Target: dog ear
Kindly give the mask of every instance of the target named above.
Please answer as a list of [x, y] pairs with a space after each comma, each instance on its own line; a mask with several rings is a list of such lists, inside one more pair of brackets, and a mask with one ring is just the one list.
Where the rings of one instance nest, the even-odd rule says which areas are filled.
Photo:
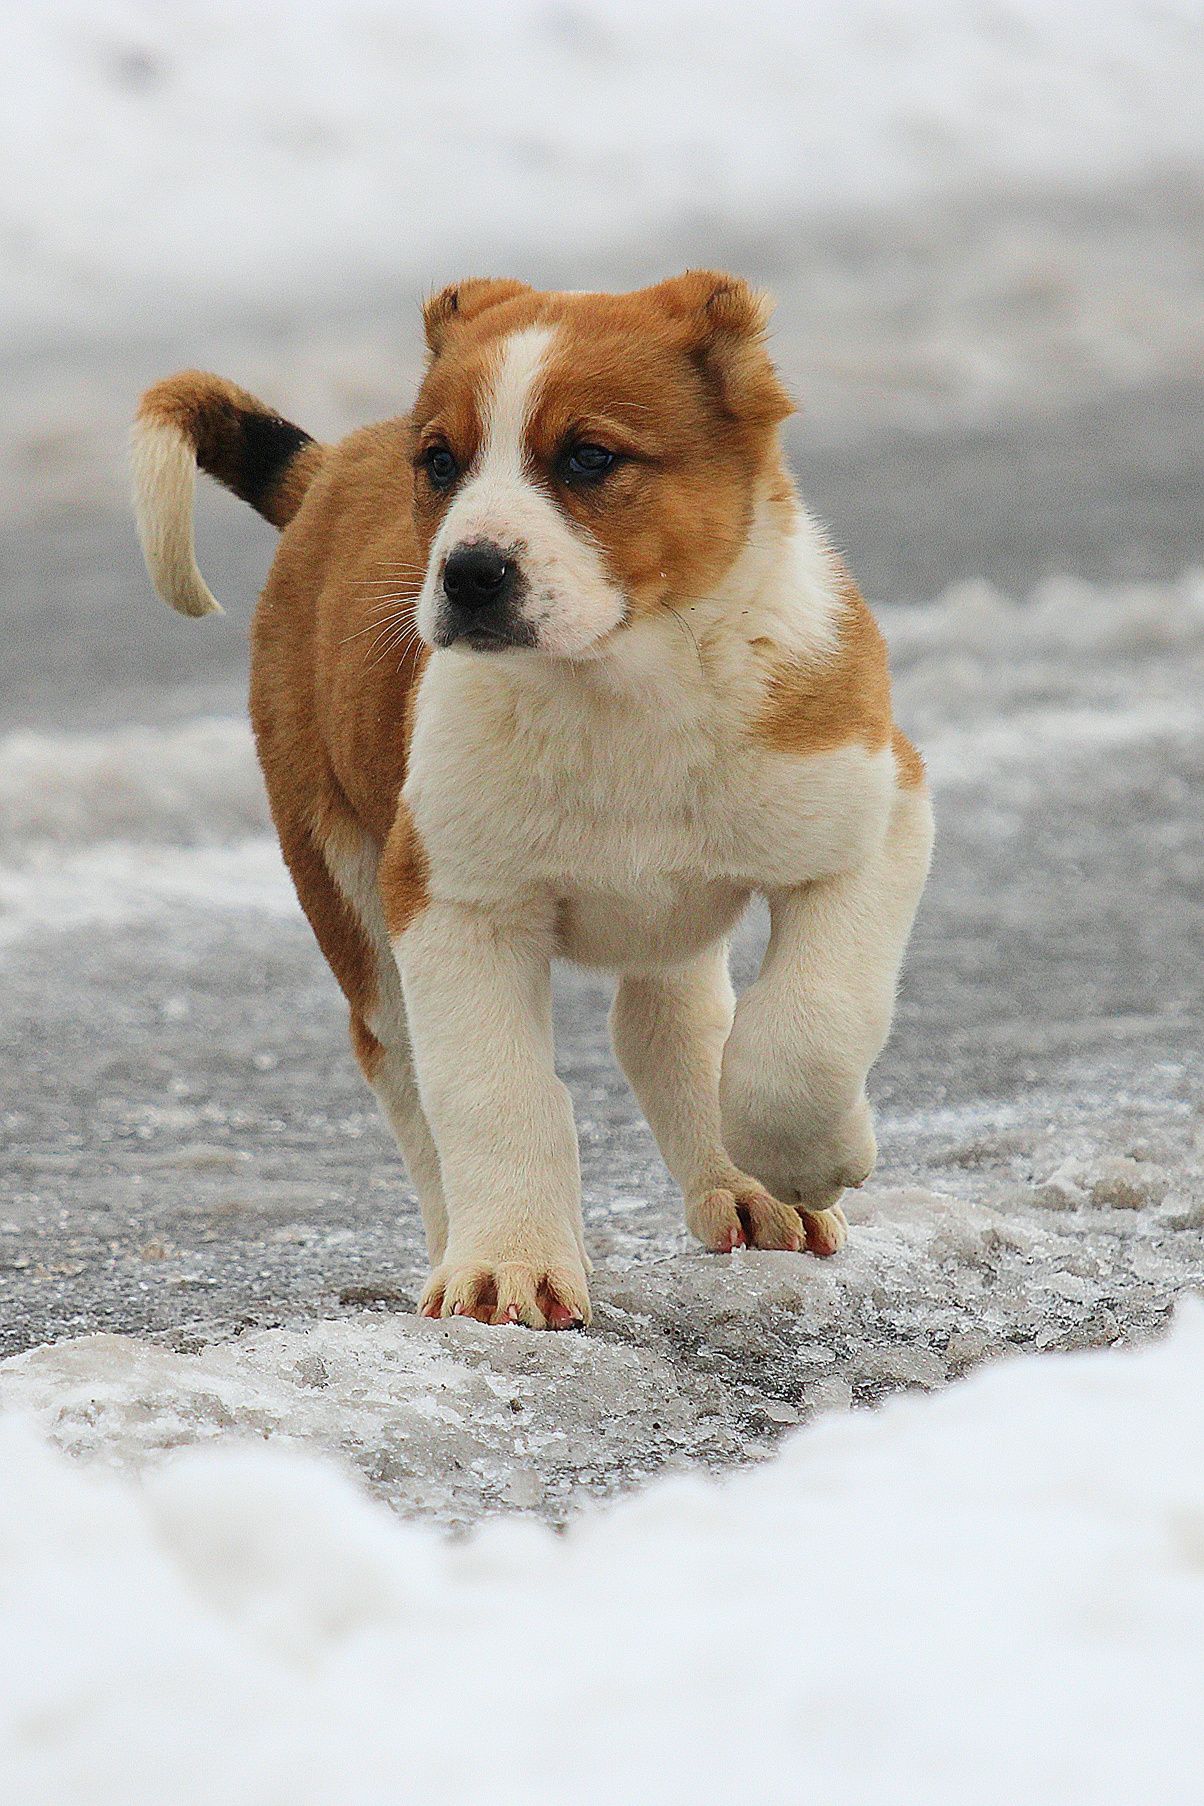
[[678, 324], [684, 349], [710, 386], [723, 412], [734, 418], [775, 425], [794, 411], [794, 404], [780, 382], [766, 348], [766, 331], [773, 304], [771, 297], [753, 290], [743, 279], [718, 271], [694, 270], [664, 282], [649, 292]]
[[448, 333], [457, 323], [470, 321], [491, 307], [531, 291], [529, 285], [515, 280], [480, 278], [449, 285], [431, 297], [424, 306], [423, 317], [426, 340], [431, 352], [437, 355], [444, 345]]

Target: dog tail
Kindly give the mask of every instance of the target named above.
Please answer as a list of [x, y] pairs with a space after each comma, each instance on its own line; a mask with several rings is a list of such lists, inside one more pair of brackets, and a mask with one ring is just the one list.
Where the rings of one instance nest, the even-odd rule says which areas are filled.
[[222, 611], [197, 568], [193, 526], [195, 473], [198, 466], [281, 529], [292, 519], [328, 450], [233, 383], [209, 374], [189, 370], [155, 385], [142, 397], [132, 434], [132, 462], [135, 517], [147, 569], [160, 597], [180, 613], [194, 618]]

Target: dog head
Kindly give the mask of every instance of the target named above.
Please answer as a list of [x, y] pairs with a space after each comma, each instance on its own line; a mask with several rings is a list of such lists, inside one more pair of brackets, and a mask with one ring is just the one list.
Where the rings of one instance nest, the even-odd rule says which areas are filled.
[[613, 634], [640, 617], [711, 591], [745, 546], [758, 492], [777, 469], [777, 428], [792, 408], [764, 348], [767, 304], [738, 279], [714, 272], [691, 273], [626, 295], [541, 293], [511, 281], [470, 281], [441, 291], [424, 310], [430, 364], [412, 416], [415, 521], [428, 560], [416, 621], [428, 644], [492, 651], [523, 646], [566, 659], [596, 655]]

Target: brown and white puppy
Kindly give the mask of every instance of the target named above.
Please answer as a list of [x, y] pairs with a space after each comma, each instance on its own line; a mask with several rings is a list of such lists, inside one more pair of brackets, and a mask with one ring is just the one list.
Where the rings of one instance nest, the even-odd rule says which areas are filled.
[[[411, 414], [323, 447], [226, 381], [192, 372], [147, 393], [135, 429], [136, 507], [149, 570], [163, 598], [188, 615], [217, 608], [194, 563], [191, 492], [198, 463], [284, 531], [253, 627], [252, 717], [276, 827], [303, 907], [350, 1004], [353, 1047], [396, 1135], [422, 1206], [432, 1264], [422, 1311], [561, 1328], [590, 1318], [576, 1138], [569, 1096], [553, 1070], [550, 967], [557, 956], [617, 973], [613, 1042], [684, 1198], [688, 1225], [706, 1247], [836, 1251], [847, 1233], [838, 1198], [869, 1175], [877, 1154], [864, 1080], [888, 1033], [900, 960], [929, 863], [932, 826], [921, 758], [892, 723], [885, 645], [852, 582], [802, 508], [781, 457], [778, 428], [791, 408], [764, 348], [765, 304], [739, 279], [693, 271], [632, 295], [538, 293], [515, 281], [470, 281], [439, 293], [424, 311], [430, 363]], [[760, 976], [736, 1006], [728, 974], [727, 939], [755, 892], [768, 897], [773, 930]]]

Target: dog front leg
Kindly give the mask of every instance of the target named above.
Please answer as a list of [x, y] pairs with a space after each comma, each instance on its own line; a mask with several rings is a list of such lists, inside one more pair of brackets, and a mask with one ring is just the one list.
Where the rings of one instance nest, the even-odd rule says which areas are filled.
[[928, 867], [932, 836], [931, 811], [923, 791], [897, 792], [887, 834], [861, 868], [770, 895], [771, 937], [760, 975], [740, 1001], [724, 1054], [720, 1089], [724, 1142], [734, 1159], [803, 1214], [810, 1247], [843, 1242], [846, 1226], [837, 1202], [845, 1188], [861, 1185], [875, 1167], [876, 1141], [864, 1083], [889, 1033], [899, 966]]
[[761, 1184], [735, 1166], [722, 1144], [719, 1093], [721, 1058], [731, 1027], [734, 1002], [725, 946], [721, 943], [687, 964], [667, 971], [623, 976], [610, 1018], [614, 1046], [667, 1164], [683, 1193], [687, 1223], [693, 1234], [713, 1252], [727, 1253], [740, 1246], [796, 1250], [804, 1240], [797, 1210], [771, 1197]]
[[485, 1321], [562, 1328], [589, 1321], [577, 1142], [570, 1098], [554, 1072], [551, 1017], [551, 930], [527, 921], [498, 920], [475, 908], [437, 901], [428, 904], [394, 944], [412, 1034], [420, 1097], [438, 1149], [448, 1218], [448, 1241], [442, 1260], [430, 1276], [419, 1307], [428, 1316], [467, 1314]]

